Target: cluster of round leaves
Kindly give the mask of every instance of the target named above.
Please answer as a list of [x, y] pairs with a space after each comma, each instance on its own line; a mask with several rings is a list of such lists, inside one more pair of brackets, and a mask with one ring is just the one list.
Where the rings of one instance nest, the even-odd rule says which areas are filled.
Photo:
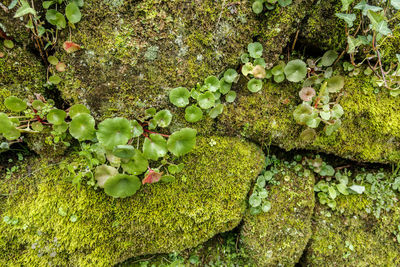
[[[96, 156], [96, 164], [104, 164], [96, 169], [95, 176], [99, 186], [104, 188], [106, 193], [114, 197], [126, 197], [134, 194], [141, 184], [136, 175], [140, 175], [148, 171], [142, 183], [152, 183], [161, 180], [161, 173], [149, 168], [149, 160], [157, 161], [166, 157], [169, 151], [174, 157], [180, 157], [190, 152], [196, 144], [196, 130], [189, 128], [184, 128], [169, 135], [159, 134], [148, 129], [165, 128], [171, 123], [172, 115], [169, 110], [163, 110], [156, 112], [155, 108], [147, 109], [145, 119], [146, 123], [119, 117], [106, 119], [98, 124], [97, 129], [95, 119], [90, 115], [90, 111], [83, 104], [77, 104], [72, 106], [66, 111], [52, 107], [42, 114], [42, 118], [35, 116], [29, 120], [33, 129], [32, 132], [39, 132], [50, 123], [54, 132], [65, 133], [69, 132], [71, 136], [81, 142], [88, 141], [94, 142], [93, 151]], [[50, 105], [38, 100], [28, 103], [15, 96], [6, 97], [4, 104], [9, 110], [18, 115], [29, 108], [36, 114]], [[0, 133], [8, 140], [14, 140], [20, 137], [22, 131], [27, 129], [20, 129], [18, 119], [10, 118], [6, 113], [0, 113]], [[172, 165], [180, 167], [169, 167], [168, 173], [176, 173], [182, 170], [182, 165]], [[138, 144], [136, 148], [131, 144], [134, 138], [143, 138], [138, 140]], [[163, 181], [173, 181], [173, 176], [168, 174]], [[119, 173], [118, 168], [123, 169], [123, 173]], [[142, 144], [142, 150], [139, 150], [139, 143]], [[15, 116], [15, 118], [22, 117], [26, 116]]]
[[305, 141], [310, 141], [314, 140], [316, 134], [314, 129], [318, 127], [322, 121], [325, 125], [324, 131], [328, 136], [340, 128], [341, 124], [341, 120], [340, 119], [344, 113], [344, 111], [340, 104], [331, 102], [330, 94], [338, 93], [344, 86], [344, 77], [337, 75], [333, 76], [333, 70], [331, 66], [338, 56], [336, 52], [332, 51], [327, 51], [319, 61], [307, 60], [308, 68], [312, 70], [313, 75], [305, 80], [303, 83], [303, 87], [298, 94], [303, 103], [297, 106], [293, 113], [294, 119], [298, 124], [307, 126], [309, 128], [303, 131], [300, 137]]
[[265, 171], [260, 175], [258, 177], [252, 193], [249, 198], [250, 212], [253, 215], [260, 214], [258, 213], [264, 212], [268, 212], [271, 208], [271, 203], [268, 199], [268, 191], [266, 188], [267, 184], [271, 183], [271, 181], [274, 181], [274, 177], [275, 173], [271, 170], [269, 171]]
[[[72, 0], [68, 1], [62, 0], [52, 0], [50, 1], [43, 1], [42, 5], [45, 10], [46, 8], [46, 13], [45, 15], [46, 21], [60, 30], [66, 28], [67, 24], [66, 17], [70, 26], [72, 26], [80, 21], [82, 16], [80, 10], [80, 9], [84, 4], [84, 0]], [[20, 0], [20, 5], [16, 12], [14, 16], [15, 18], [22, 17], [29, 14], [33, 16], [35, 23], [39, 23], [38, 32], [39, 36], [43, 35], [46, 31], [52, 31], [45, 28], [40, 22], [40, 18], [34, 8], [30, 6], [29, 2], [25, 0]], [[30, 20], [26, 27], [34, 29], [33, 22]], [[65, 14], [59, 12], [60, 8], [65, 3]], [[16, 3], [8, 8], [11, 9], [16, 5], [18, 1], [14, 1]]]
[[365, 187], [360, 185], [355, 184], [349, 185], [349, 178], [352, 173], [346, 170], [343, 172], [337, 171], [330, 165], [326, 163], [317, 155], [314, 159], [306, 159], [307, 162], [310, 169], [321, 176], [329, 179], [329, 181], [325, 180], [321, 180], [314, 186], [314, 190], [317, 194], [320, 203], [324, 205], [328, 205], [331, 209], [335, 210], [337, 204], [335, 199], [341, 194], [343, 195], [356, 194], [361, 194], [365, 191]]
[[292, 2], [292, 0], [255, 0], [252, 5], [252, 9], [254, 13], [259, 14], [263, 12], [264, 7], [268, 10], [272, 10], [278, 5], [282, 7], [285, 7], [291, 4]]
[[[202, 120], [205, 111], [211, 118], [215, 118], [222, 113], [224, 109], [224, 105], [222, 102], [222, 96], [224, 96], [225, 102], [230, 103], [236, 99], [236, 92], [231, 90], [232, 83], [237, 82], [239, 75], [234, 69], [227, 69], [219, 80], [216, 76], [208, 76], [204, 81], [203, 85], [198, 85], [190, 91], [186, 88], [182, 87], [178, 87], [171, 90], [169, 94], [169, 99], [171, 103], [180, 108], [186, 107], [185, 112], [185, 119], [189, 122], [193, 123]], [[196, 101], [196, 103], [189, 105], [192, 98], [192, 102]]]

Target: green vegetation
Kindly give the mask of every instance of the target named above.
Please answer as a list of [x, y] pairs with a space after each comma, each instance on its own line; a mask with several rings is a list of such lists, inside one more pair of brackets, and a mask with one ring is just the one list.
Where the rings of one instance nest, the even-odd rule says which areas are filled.
[[[0, 133], [8, 141], [1, 144], [2, 150], [9, 148], [11, 144], [22, 141], [20, 137], [21, 133], [36, 134], [43, 131], [51, 125], [50, 142], [56, 144], [62, 142], [66, 147], [71, 144], [66, 141], [68, 132], [74, 138], [81, 142], [81, 150], [79, 154], [82, 158], [82, 164], [77, 166], [69, 166], [68, 170], [72, 176], [72, 182], [80, 187], [83, 177], [89, 178], [88, 184], [104, 188], [107, 194], [114, 197], [125, 197], [132, 196], [141, 186], [139, 178], [135, 175], [144, 175], [143, 184], [161, 181], [172, 182], [175, 177], [169, 173], [168, 168], [169, 163], [167, 153], [171, 152], [175, 157], [180, 157], [190, 152], [196, 144], [196, 130], [189, 128], [184, 128], [169, 135], [150, 131], [159, 127], [163, 128], [168, 127], [172, 119], [172, 115], [169, 110], [162, 110], [156, 113], [155, 109], [148, 110], [146, 117], [136, 120], [130, 120], [120, 117], [106, 119], [98, 124], [98, 130], [95, 129], [95, 121], [86, 107], [80, 104], [75, 105], [69, 108], [68, 112], [54, 107], [52, 101], [47, 101], [37, 94], [37, 99], [27, 102], [15, 96], [10, 96], [5, 99], [4, 104], [11, 112], [10, 114], [0, 113], [0, 122], [3, 126]], [[162, 158], [161, 165], [153, 170], [149, 165], [149, 160], [157, 161]], [[131, 144], [137, 140], [136, 148]], [[166, 178], [162, 178], [164, 168]], [[142, 143], [142, 152], [138, 149]], [[120, 168], [124, 173], [118, 173]]]

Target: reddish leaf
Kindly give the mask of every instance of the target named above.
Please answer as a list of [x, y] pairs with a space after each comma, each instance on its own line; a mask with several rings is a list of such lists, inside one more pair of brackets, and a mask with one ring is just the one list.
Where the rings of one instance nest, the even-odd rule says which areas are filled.
[[56, 70], [60, 72], [64, 72], [66, 68], [66, 66], [63, 62], [59, 62], [56, 66]]
[[142, 181], [142, 184], [149, 183], [149, 184], [157, 182], [161, 179], [162, 173], [163, 172], [159, 173], [154, 171], [155, 170], [150, 170], [149, 172]]
[[77, 44], [73, 42], [69, 41], [65, 41], [63, 45], [63, 47], [67, 53], [72, 53], [80, 49], [81, 47]]

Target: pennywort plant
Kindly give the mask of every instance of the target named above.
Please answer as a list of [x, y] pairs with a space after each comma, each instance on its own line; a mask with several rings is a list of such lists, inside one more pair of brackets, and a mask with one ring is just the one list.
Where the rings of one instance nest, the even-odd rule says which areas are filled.
[[[40, 15], [41, 12], [36, 9], [32, 2], [25, 0], [13, 0], [7, 8], [9, 10], [16, 9], [14, 17], [23, 19], [28, 22], [25, 26], [31, 31], [34, 42], [35, 45], [45, 63], [49, 63], [51, 67], [53, 64], [56, 71], [50, 68], [50, 72], [54, 74], [48, 78], [48, 82], [55, 85], [60, 83], [61, 79], [56, 73], [65, 71], [66, 65], [58, 60], [55, 56], [50, 55], [51, 51], [58, 41], [59, 31], [68, 27], [74, 29], [76, 24], [80, 21], [82, 17], [80, 9], [84, 6], [84, 0], [58, 0], [42, 1], [42, 7], [45, 11], [44, 17]], [[65, 41], [63, 47], [67, 53], [71, 53], [80, 49], [80, 46], [71, 41]]]
[[[65, 110], [55, 108], [53, 102], [38, 95], [37, 99], [25, 101], [17, 97], [13, 96], [6, 98], [4, 104], [11, 111], [7, 114], [0, 112], [0, 138], [4, 138], [7, 142], [2, 142], [1, 147], [8, 148], [13, 142], [21, 142], [23, 133], [33, 134], [42, 132], [46, 128], [51, 128], [50, 134], [55, 143], [61, 142], [69, 146], [64, 140], [68, 135], [80, 142], [81, 149], [78, 153], [81, 159], [80, 164], [73, 164], [66, 166], [71, 175], [71, 181], [79, 187], [84, 178], [88, 178], [88, 184], [105, 189], [106, 194], [116, 198], [123, 198], [133, 195], [143, 184], [161, 181], [166, 182], [171, 182], [175, 179], [174, 174], [179, 173], [184, 168], [183, 164], [173, 164], [174, 160], [190, 152], [196, 144], [196, 130], [189, 128], [184, 128], [170, 134], [165, 133], [165, 128], [171, 123], [172, 115], [168, 109], [157, 111], [153, 108], [148, 109], [143, 117], [132, 120], [120, 117], [106, 119], [97, 124], [94, 118], [90, 115], [90, 111], [83, 104], [76, 104]], [[151, 164], [159, 164], [154, 169]], [[164, 133], [158, 132], [158, 128]]]
[[[390, 26], [396, 18], [396, 13], [400, 8], [400, 1], [396, 0], [377, 2], [376, 5], [370, 5], [364, 0], [359, 1], [349, 0], [343, 0], [342, 5], [341, 12], [335, 15], [346, 23], [345, 27], [345, 31], [347, 38], [347, 45], [346, 49], [342, 54], [346, 52], [349, 54], [351, 63], [356, 69], [365, 63], [374, 75], [373, 79], [375, 86], [389, 89], [392, 96], [396, 96], [400, 94], [400, 54], [396, 55], [399, 63], [388, 66], [383, 65], [382, 60], [385, 56], [380, 48], [385, 39], [390, 38], [392, 34], [392, 30]], [[357, 55], [362, 56], [361, 60], [358, 64], [355, 61]]]

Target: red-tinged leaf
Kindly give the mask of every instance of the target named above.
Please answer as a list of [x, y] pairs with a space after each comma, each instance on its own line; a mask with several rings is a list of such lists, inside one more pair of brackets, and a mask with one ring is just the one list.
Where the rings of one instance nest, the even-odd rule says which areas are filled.
[[149, 172], [142, 181], [142, 184], [148, 183], [151, 184], [157, 182], [161, 179], [162, 173], [163, 172], [159, 173], [154, 171], [155, 170], [150, 170]]
[[73, 42], [69, 41], [65, 41], [63, 45], [63, 47], [67, 53], [72, 53], [80, 49], [81, 48], [80, 45], [77, 44]]
[[66, 67], [65, 63], [61, 62], [59, 62], [58, 64], [57, 62], [56, 69], [56, 70], [60, 72], [64, 72], [66, 68]]

